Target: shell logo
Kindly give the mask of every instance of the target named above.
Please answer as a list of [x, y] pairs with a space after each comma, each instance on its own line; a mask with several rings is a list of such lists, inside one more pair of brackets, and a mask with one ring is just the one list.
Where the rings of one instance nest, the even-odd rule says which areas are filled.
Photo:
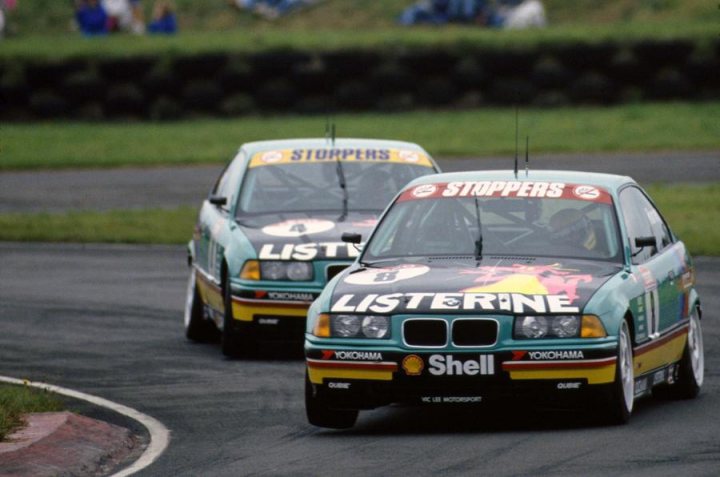
[[405, 372], [408, 376], [417, 376], [421, 374], [424, 368], [424, 362], [420, 356], [413, 354], [405, 357], [402, 362], [402, 367]]
[[261, 156], [261, 161], [267, 164], [277, 163], [283, 160], [283, 156], [282, 152], [278, 151], [268, 151]]
[[433, 184], [423, 184], [425, 185], [420, 185], [414, 188], [412, 192], [413, 197], [418, 198], [423, 198], [428, 197], [434, 194], [437, 190], [437, 186]]
[[417, 152], [413, 151], [408, 151], [404, 150], [399, 152], [399, 156], [403, 161], [413, 163], [419, 162], [420, 158]]
[[589, 200], [594, 200], [598, 199], [600, 195], [600, 191], [596, 188], [591, 186], [581, 185], [583, 186], [577, 186], [573, 191], [576, 196], [582, 199]]

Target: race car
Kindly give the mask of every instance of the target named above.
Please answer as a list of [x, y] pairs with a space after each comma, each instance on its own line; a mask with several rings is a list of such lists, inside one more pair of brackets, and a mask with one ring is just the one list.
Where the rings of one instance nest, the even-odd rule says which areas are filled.
[[[309, 309], [305, 341], [306, 371], [305, 398], [308, 422], [320, 427], [343, 428], [353, 427], [359, 411], [393, 403], [440, 404], [504, 403], [519, 399], [550, 403], [587, 403], [603, 422], [624, 423], [629, 419], [636, 399], [654, 392], [686, 398], [696, 397], [703, 383], [704, 365], [700, 299], [696, 291], [694, 267], [685, 245], [676, 237], [648, 195], [631, 178], [617, 175], [555, 171], [480, 171], [423, 176], [406, 186], [384, 213], [355, 263], [334, 278]], [[347, 233], [342, 238], [349, 243], [360, 243], [360, 234]]]
[[184, 323], [187, 339], [199, 341], [209, 340], [220, 330], [222, 351], [225, 355], [234, 356], [253, 351], [258, 340], [273, 341], [296, 340], [301, 347], [308, 305], [319, 295], [328, 280], [348, 266], [358, 256], [358, 245], [341, 242], [341, 233], [351, 229], [369, 234], [379, 215], [397, 192], [412, 179], [439, 171], [429, 154], [416, 144], [398, 141], [330, 138], [252, 142], [243, 145], [235, 157], [222, 172], [201, 207], [193, 237], [188, 246], [188, 262], [191, 268], [187, 289]]

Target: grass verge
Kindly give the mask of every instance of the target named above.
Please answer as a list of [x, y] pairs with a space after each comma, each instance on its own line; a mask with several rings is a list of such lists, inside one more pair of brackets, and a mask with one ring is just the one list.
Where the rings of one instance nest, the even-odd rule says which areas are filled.
[[[204, 163], [223, 163], [230, 159], [241, 144], [252, 140], [324, 136], [325, 118], [321, 116], [255, 116], [235, 119], [207, 119], [166, 123], [108, 123], [54, 122], [23, 124], [0, 124], [0, 170], [44, 168], [99, 167]], [[531, 152], [600, 152], [711, 149], [720, 149], [720, 102], [701, 103], [659, 103], [626, 105], [611, 107], [580, 107], [549, 109], [523, 109], [520, 113], [520, 135], [530, 135]], [[425, 111], [394, 113], [341, 114], [335, 117], [339, 136], [389, 138], [412, 141], [421, 144], [433, 155], [446, 157], [509, 154], [514, 150], [515, 114], [513, 108], [487, 108], [467, 111]]]
[[22, 425], [22, 415], [35, 412], [53, 412], [63, 410], [63, 405], [57, 396], [47, 391], [37, 389], [26, 386], [0, 385], [0, 441], [3, 441], [8, 434]]
[[[170, 210], [125, 211], [119, 210], [107, 212], [72, 212], [60, 214], [0, 214], [0, 240], [8, 241], [83, 242], [181, 244], [190, 239], [197, 213], [196, 208], [184, 207]], [[676, 234], [686, 243], [692, 254], [701, 255], [720, 256], [720, 183], [699, 185], [651, 185], [648, 190]]]

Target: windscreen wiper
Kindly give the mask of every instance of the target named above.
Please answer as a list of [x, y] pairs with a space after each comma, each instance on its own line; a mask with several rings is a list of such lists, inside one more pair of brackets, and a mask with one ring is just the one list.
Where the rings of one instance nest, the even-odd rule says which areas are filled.
[[482, 258], [483, 242], [482, 227], [481, 216], [478, 198], [479, 197], [475, 196], [475, 203], [476, 217], [478, 228], [478, 236], [475, 242], [475, 257], [479, 262]]

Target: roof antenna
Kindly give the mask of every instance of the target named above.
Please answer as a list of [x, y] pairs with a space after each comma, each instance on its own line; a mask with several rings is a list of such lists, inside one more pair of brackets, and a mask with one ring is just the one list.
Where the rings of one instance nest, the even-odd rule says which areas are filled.
[[331, 144], [334, 149], [335, 146], [336, 130], [336, 126], [334, 122], [334, 120], [331, 125]]
[[529, 171], [529, 136], [530, 135], [526, 136], [526, 144], [525, 165], [525, 172], [526, 177], [528, 177]]
[[517, 179], [518, 173], [518, 107], [516, 103], [515, 113], [516, 111], [515, 118], [515, 127], [516, 125], [515, 132], [515, 147], [514, 168], [514, 174], [516, 179]]
[[330, 115], [329, 110], [326, 115], [325, 133], [325, 137], [327, 143], [330, 139]]

